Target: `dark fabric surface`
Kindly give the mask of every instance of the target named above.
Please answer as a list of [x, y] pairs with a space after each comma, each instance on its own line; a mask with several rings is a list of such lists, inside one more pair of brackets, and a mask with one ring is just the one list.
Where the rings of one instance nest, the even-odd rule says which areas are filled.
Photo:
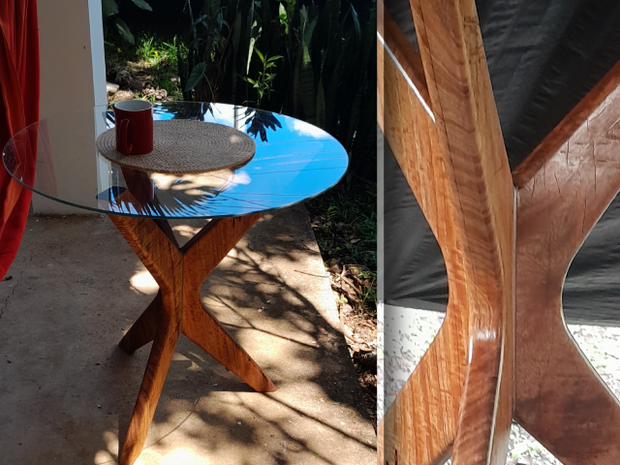
[[[389, 147], [385, 144], [384, 160], [385, 188], [384, 210], [385, 252], [384, 282], [386, 303], [399, 306], [437, 310], [437, 304], [445, 307], [447, 300], [447, 280], [443, 258], [439, 247]], [[563, 304], [567, 321], [593, 324], [620, 325], [620, 197], [617, 197], [589, 235], [570, 267], [564, 287]]]
[[[575, 0], [555, 1], [516, 0], [512, 1], [478, 0], [477, 5], [493, 89], [511, 166], [516, 167], [531, 151], [604, 75], [620, 58], [620, 2]], [[384, 157], [385, 299], [388, 304], [420, 307], [419, 300], [444, 305], [447, 299], [447, 281], [441, 252], [387, 144]], [[620, 202], [617, 198], [592, 231], [570, 268], [564, 288], [563, 301], [567, 321], [620, 325]], [[414, 32], [408, 0], [388, 0], [385, 6], [415, 47]], [[428, 309], [437, 308], [429, 303]]]
[[[585, 0], [477, 0], [478, 13], [493, 90], [511, 166], [515, 168], [611, 68], [620, 58], [620, 2], [608, 0], [597, 1]], [[412, 44], [416, 47], [415, 30], [408, 0], [388, 0], [385, 4], [386, 8]]]

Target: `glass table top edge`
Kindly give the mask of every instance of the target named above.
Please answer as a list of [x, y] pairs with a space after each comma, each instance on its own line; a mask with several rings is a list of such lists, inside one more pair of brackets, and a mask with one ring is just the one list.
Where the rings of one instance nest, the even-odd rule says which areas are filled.
[[[40, 172], [38, 167], [31, 187], [24, 180], [24, 176], [7, 166], [9, 146], [20, 134], [24, 137], [29, 130], [33, 132], [35, 125], [39, 136], [40, 124], [44, 121], [49, 122], [55, 115], [28, 126], [14, 136], [3, 148], [3, 164], [13, 179], [32, 192], [54, 201], [79, 209], [102, 214], [130, 217], [160, 219], [211, 219], [242, 216], [272, 211], [293, 206], [316, 197], [335, 186], [347, 172], [349, 163], [348, 154], [339, 142], [325, 131], [293, 117], [246, 107], [224, 104], [212, 104], [201, 102], [171, 102], [172, 109], [185, 108], [195, 109], [200, 107], [219, 111], [223, 114], [230, 111], [243, 113], [242, 117], [247, 117], [243, 127], [244, 132], [248, 134], [248, 122], [252, 117], [268, 119], [271, 126], [259, 128], [271, 133], [267, 135], [276, 138], [278, 129], [288, 128], [278, 134], [286, 140], [271, 142], [267, 139], [258, 141], [259, 133], [255, 134], [257, 150], [269, 150], [270, 146], [276, 147], [280, 150], [293, 150], [292, 155], [281, 155], [273, 157], [264, 157], [264, 161], [275, 160], [273, 164], [260, 165], [261, 158], [254, 158], [245, 165], [234, 169], [233, 179], [239, 172], [247, 177], [253, 175], [255, 179], [247, 184], [256, 183], [256, 176], [266, 174], [271, 177], [269, 181], [277, 183], [280, 177], [292, 177], [289, 186], [284, 186], [280, 192], [228, 192], [224, 190], [213, 197], [222, 205], [228, 204], [229, 210], [224, 206], [219, 210], [199, 211], [203, 206], [189, 205], [187, 209], [177, 212], [173, 209], [165, 212], [156, 210], [160, 205], [150, 207], [151, 211], [125, 211], [103, 207], [99, 198], [97, 206], [90, 204], [68, 200], [36, 188], [37, 176]], [[311, 159], [291, 162], [305, 165], [292, 169], [268, 172], [265, 168], [272, 166], [285, 167], [286, 163], [277, 162], [278, 158], [294, 157], [298, 155]], [[328, 177], [321, 186], [302, 191], [295, 191], [291, 186], [297, 177], [309, 184], [314, 179], [318, 180], [321, 175]], [[108, 120], [112, 106], [106, 105], [87, 110], [68, 112], [73, 115], [91, 112], [96, 119], [98, 114]], [[297, 154], [290, 146], [305, 147], [316, 142], [318, 146], [326, 143], [333, 144], [328, 150], [316, 150]], [[106, 185], [96, 189], [102, 194], [108, 189], [118, 188], [118, 185]], [[270, 196], [278, 201], [272, 203], [257, 200], [261, 196]], [[324, 159], [311, 157], [320, 153], [338, 155], [334, 157], [326, 155]], [[154, 106], [154, 111], [165, 111], [166, 104]], [[294, 132], [289, 127], [301, 127], [302, 131]], [[303, 131], [306, 139], [299, 138]], [[307, 167], [314, 162], [317, 167]], [[219, 118], [219, 125], [226, 118]], [[239, 184], [232, 183], [234, 190]], [[37, 157], [41, 149], [37, 146]], [[290, 132], [292, 139], [287, 139]], [[208, 204], [209, 199], [203, 203]], [[246, 172], [250, 169], [250, 175]]]

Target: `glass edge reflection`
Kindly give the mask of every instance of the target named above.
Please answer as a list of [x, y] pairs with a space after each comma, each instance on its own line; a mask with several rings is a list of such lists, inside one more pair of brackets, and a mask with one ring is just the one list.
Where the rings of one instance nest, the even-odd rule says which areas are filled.
[[[2, 163], [4, 168], [11, 177], [22, 186], [34, 193], [48, 199], [65, 205], [95, 213], [136, 218], [155, 219], [214, 219], [252, 215], [258, 213], [267, 213], [294, 206], [314, 199], [333, 188], [341, 181], [348, 171], [350, 166], [350, 160], [348, 154], [340, 142], [333, 136], [323, 129], [318, 127], [329, 139], [338, 143], [345, 154], [342, 158], [347, 162], [341, 174], [332, 184], [320, 191], [302, 199], [283, 204], [272, 208], [258, 208], [232, 214], [184, 215], [175, 216], [151, 215], [128, 212], [130, 213], [119, 212], [77, 203], [49, 195], [25, 183], [7, 168], [7, 147], [12, 146], [13, 139], [33, 126], [54, 117], [52, 116], [40, 120], [27, 126], [16, 133], [2, 148]], [[70, 114], [94, 112], [96, 117], [101, 115], [105, 118], [108, 111], [113, 110], [113, 104], [104, 104], [85, 109], [79, 109], [68, 112]], [[296, 120], [309, 124], [303, 120], [291, 116], [245, 106], [222, 103], [215, 103], [215, 105], [242, 109], [255, 110], [264, 113], [272, 113], [289, 119]], [[201, 105], [214, 102], [169, 102], [174, 105], [183, 104]], [[154, 105], [160, 107], [165, 106], [167, 102], [159, 102]], [[36, 174], [34, 179], [36, 183]]]

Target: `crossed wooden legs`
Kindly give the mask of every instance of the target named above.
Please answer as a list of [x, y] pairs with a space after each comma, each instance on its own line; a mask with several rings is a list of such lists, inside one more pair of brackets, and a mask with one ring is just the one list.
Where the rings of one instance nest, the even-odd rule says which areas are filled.
[[416, 55], [389, 17], [378, 15], [383, 44], [378, 43], [379, 123], [441, 247], [446, 265], [450, 292], [446, 317], [438, 335], [380, 424], [379, 459], [380, 465], [436, 465], [452, 454], [453, 464], [503, 464], [506, 460], [506, 438], [512, 416], [566, 465], [603, 465], [620, 463], [620, 404], [604, 385], [570, 337], [562, 318], [561, 297], [563, 281], [571, 261], [592, 227], [620, 189], [620, 64], [616, 66], [512, 174], [508, 169], [486, 69], [473, 0], [424, 1], [411, 0], [421, 57]]
[[141, 219], [110, 215], [111, 219], [160, 286], [160, 292], [120, 342], [121, 349], [131, 353], [153, 340], [145, 373], [120, 458], [120, 465], [130, 465], [134, 463], [141, 451], [156, 408], [180, 333], [184, 334], [255, 390], [261, 392], [273, 392], [276, 388], [250, 356], [230, 336], [217, 320], [203, 306], [200, 299], [200, 287], [203, 281], [259, 218], [259, 214], [242, 217], [213, 220], [182, 248], [178, 248], [167, 225], [147, 219]]
[[605, 77], [512, 174], [519, 191], [517, 214], [516, 313], [517, 346], [515, 419], [566, 465], [620, 463], [620, 405], [577, 347], [565, 326], [561, 302], [562, 288], [570, 263], [588, 234], [620, 189], [620, 132], [617, 127], [620, 120], [620, 64], [617, 64]]

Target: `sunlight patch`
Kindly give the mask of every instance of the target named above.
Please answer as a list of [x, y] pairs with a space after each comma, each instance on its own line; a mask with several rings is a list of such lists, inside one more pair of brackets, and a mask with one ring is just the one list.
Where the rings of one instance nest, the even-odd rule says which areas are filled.
[[145, 293], [149, 293], [156, 292], [159, 288], [159, 287], [154, 279], [148, 271], [144, 271], [135, 274], [131, 277], [130, 282], [133, 287], [140, 291]]

